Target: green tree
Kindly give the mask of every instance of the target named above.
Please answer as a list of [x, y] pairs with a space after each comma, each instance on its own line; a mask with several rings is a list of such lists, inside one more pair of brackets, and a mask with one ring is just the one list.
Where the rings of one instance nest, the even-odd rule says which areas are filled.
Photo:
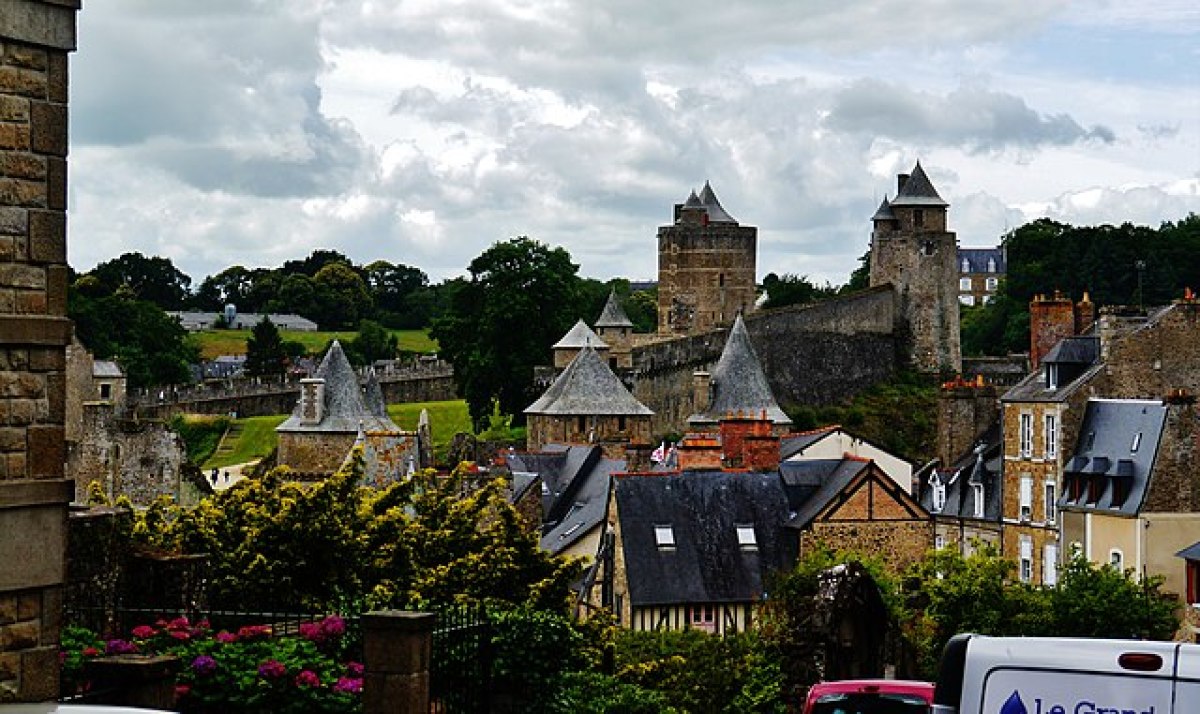
[[372, 302], [365, 280], [346, 262], [330, 262], [318, 270], [312, 281], [316, 289], [319, 314], [317, 321], [324, 329], [345, 329], [357, 324], [362, 317], [372, 312]]
[[393, 264], [384, 260], [377, 260], [365, 266], [364, 272], [367, 285], [379, 315], [379, 319], [386, 324], [394, 323], [402, 319], [402, 314], [409, 308], [408, 299], [415, 292], [428, 287], [428, 278], [424, 272], [416, 268], [401, 264]]
[[786, 274], [781, 277], [774, 273], [770, 273], [763, 279], [763, 285], [768, 297], [763, 307], [768, 308], [774, 308], [797, 304], [811, 304], [828, 298], [837, 294], [837, 289], [827, 283], [824, 287], [815, 285], [805, 276]]
[[205, 278], [198, 289], [194, 300], [196, 307], [203, 310], [220, 311], [228, 304], [233, 304], [240, 309], [247, 309], [246, 296], [253, 283], [252, 273], [241, 265], [235, 265]]
[[532, 388], [534, 366], [549, 362], [551, 345], [563, 335], [580, 315], [578, 267], [563, 248], [552, 248], [525, 236], [494, 244], [469, 264], [470, 280], [461, 279], [447, 283], [448, 298], [446, 314], [434, 323], [431, 333], [440, 345], [441, 353], [453, 363], [458, 390], [466, 400], [477, 430], [496, 401], [503, 413], [513, 415], [518, 424], [524, 421], [523, 411], [536, 397]]
[[190, 297], [191, 278], [176, 268], [169, 258], [145, 256], [139, 252], [129, 252], [111, 260], [100, 263], [88, 273], [99, 281], [106, 294], [112, 294], [125, 285], [137, 299], [151, 302], [165, 310], [182, 310]]
[[99, 359], [116, 359], [124, 371], [131, 387], [188, 383], [192, 378], [190, 365], [199, 361], [199, 351], [179, 322], [154, 303], [134, 298], [129, 290], [121, 288], [115, 294], [89, 298], [85, 291], [73, 288], [69, 290], [68, 315], [75, 323], [76, 333], [80, 340]]
[[1050, 598], [1054, 621], [1054, 634], [1062, 636], [1170, 640], [1179, 626], [1176, 611], [1178, 604], [1175, 599], [1161, 592], [1163, 578], [1149, 575], [1139, 582], [1131, 571], [1121, 571], [1108, 564], [1096, 565], [1081, 555], [1077, 555], [1065, 565]]
[[279, 375], [286, 371], [288, 359], [280, 332], [265, 314], [261, 321], [252, 328], [251, 336], [246, 339], [247, 349], [244, 371], [249, 376]]
[[359, 323], [357, 336], [346, 346], [347, 357], [356, 365], [368, 365], [378, 360], [395, 359], [398, 348], [398, 338], [377, 322], [364, 319]]

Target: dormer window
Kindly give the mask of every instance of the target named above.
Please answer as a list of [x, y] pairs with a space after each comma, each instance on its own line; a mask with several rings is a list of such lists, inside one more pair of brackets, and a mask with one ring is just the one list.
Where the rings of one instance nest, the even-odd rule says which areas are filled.
[[984, 490], [983, 484], [977, 483], [972, 484], [974, 503], [974, 518], [983, 518], [985, 513]]
[[1046, 363], [1045, 367], [1046, 369], [1046, 387], [1050, 390], [1054, 390], [1058, 388], [1059, 384], [1059, 365], [1056, 363]]
[[657, 547], [661, 550], [673, 550], [676, 545], [675, 538], [672, 525], [654, 525], [654, 532]]
[[934, 473], [930, 480], [932, 500], [931, 506], [934, 513], [939, 513], [943, 510], [946, 500], [946, 491], [945, 486], [938, 475]]
[[963, 258], [961, 262], [961, 267], [960, 272], [966, 273], [970, 272], [970, 263], [967, 258]]
[[994, 258], [988, 257], [986, 269], [988, 273], [995, 273], [997, 268], [996, 262]]
[[736, 532], [739, 545], [742, 550], [757, 550], [757, 543], [755, 531], [753, 525], [742, 524], [736, 526]]

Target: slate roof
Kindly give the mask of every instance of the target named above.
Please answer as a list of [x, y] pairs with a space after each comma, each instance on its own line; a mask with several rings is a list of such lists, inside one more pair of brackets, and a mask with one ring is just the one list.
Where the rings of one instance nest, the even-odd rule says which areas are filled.
[[882, 201], [878, 209], [872, 217], [872, 221], [887, 220], [898, 220], [892, 209], [888, 199], [885, 197]]
[[817, 459], [806, 463], [812, 464], [810, 473], [822, 473], [821, 482], [808, 498], [796, 508], [785, 525], [792, 529], [803, 529], [841, 493], [854, 478], [870, 465], [870, 460], [847, 458], [843, 459]]
[[705, 210], [709, 223], [717, 223], [738, 224], [738, 221], [728, 214], [718, 200], [708, 181], [706, 181], [703, 188], [698, 196], [698, 200]]
[[717, 423], [723, 415], [742, 413], [748, 415], [758, 415], [764, 411], [774, 424], [791, 424], [790, 418], [784, 413], [775, 400], [764, 372], [755, 352], [743, 319], [739, 312], [730, 331], [722, 353], [711, 375], [711, 403], [706, 408], [689, 418], [689, 424]]
[[119, 366], [116, 362], [107, 360], [95, 360], [93, 363], [92, 376], [95, 378], [116, 378], [125, 377]]
[[597, 349], [606, 349], [610, 347], [600, 339], [596, 333], [580, 318], [571, 329], [557, 342], [553, 345], [551, 349], [581, 349], [587, 345]]
[[[993, 248], [959, 248], [957, 252], [958, 264], [959, 273], [979, 273], [1001, 275], [1006, 273], [1007, 263], [1004, 249], [999, 247]], [[994, 262], [995, 270], [987, 271], [989, 258]], [[963, 269], [963, 260], [967, 261], [967, 270]]]
[[622, 307], [620, 301], [617, 296], [615, 290], [611, 290], [601, 314], [595, 323], [596, 328], [602, 328], [625, 327], [632, 328], [633, 324]]
[[633, 396], [593, 347], [586, 345], [543, 394], [525, 410], [525, 414], [566, 415], [653, 415], [652, 411]]
[[902, 189], [891, 202], [891, 206], [930, 206], [945, 207], [949, 205], [941, 198], [918, 161]]
[[626, 461], [603, 458], [600, 446], [579, 446], [549, 445], [541, 453], [515, 453], [506, 455], [506, 462], [514, 474], [514, 490], [519, 476], [523, 479], [539, 476], [546, 488], [543, 494], [543, 530], [540, 547], [557, 554], [569, 547], [605, 521], [610, 481], [613, 473], [624, 470]]
[[[1099, 338], [1088, 336], [1068, 337], [1056, 344], [1042, 361], [1040, 368], [1028, 375], [1001, 396], [1001, 402], [1064, 402], [1103, 369], [1104, 365], [1099, 359]], [[1049, 387], [1047, 373], [1051, 365], [1058, 365], [1058, 378], [1057, 387]]]
[[367, 406], [356, 375], [339, 342], [335, 339], [313, 377], [325, 379], [323, 419], [317, 425], [306, 425], [301, 423], [301, 404], [299, 400], [291, 416], [278, 427], [276, 431], [295, 432], [358, 432], [361, 428], [369, 432], [402, 432], [388, 417], [374, 415]]
[[[634, 606], [682, 603], [721, 603], [758, 601], [763, 595], [768, 574], [793, 562], [790, 541], [780, 527], [787, 505], [778, 474], [701, 471], [661, 475], [617, 475], [614, 485], [614, 496], [620, 521], [622, 546], [631, 602]], [[736, 528], [740, 525], [753, 525], [757, 548], [748, 550], [739, 545]], [[672, 527], [675, 544], [674, 548], [659, 548], [655, 536], [655, 525]]]
[[[1161, 401], [1124, 399], [1089, 399], [1080, 430], [1075, 451], [1064, 467], [1064, 478], [1069, 482], [1073, 478], [1105, 477], [1103, 490], [1093, 503], [1090, 483], [1086, 485], [1078, 500], [1071, 499], [1071, 490], [1065, 483], [1059, 506], [1076, 510], [1135, 515], [1139, 513], [1150, 483], [1167, 414], [1167, 408]], [[1122, 505], [1113, 505], [1113, 482], [1118, 479], [1128, 479], [1128, 493]], [[1138, 449], [1132, 449], [1137, 434]]]
[[[934, 515], [990, 521], [999, 524], [1002, 517], [1002, 450], [1001, 429], [998, 423], [987, 429], [973, 449], [961, 456], [947, 468], [938, 469], [928, 480], [923, 479], [919, 487], [919, 501], [922, 507]], [[975, 483], [983, 486], [983, 514], [981, 518], [976, 516], [976, 494]], [[934, 490], [939, 487], [943, 489], [944, 502], [940, 510], [934, 508]]]
[[1176, 556], [1187, 560], [1200, 561], [1200, 541], [1179, 551], [1175, 554]]
[[382, 418], [388, 418], [386, 402], [379, 381], [373, 368], [368, 373], [367, 379], [363, 389], [364, 402], [367, 409], [372, 415]]

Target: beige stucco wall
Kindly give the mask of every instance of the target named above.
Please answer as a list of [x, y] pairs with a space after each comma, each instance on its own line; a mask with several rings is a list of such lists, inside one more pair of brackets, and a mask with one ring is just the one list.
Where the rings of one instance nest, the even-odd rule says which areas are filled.
[[907, 492], [912, 493], [912, 464], [905, 460], [843, 431], [836, 430], [787, 461], [796, 461], [808, 459], [839, 459], [848, 453], [852, 455], [873, 460], [881, 469]]
[[1084, 542], [1085, 554], [1091, 561], [1100, 564], [1110, 563], [1110, 552], [1115, 549], [1122, 551], [1124, 569], [1132, 569], [1137, 573], [1141, 573], [1143, 564], [1140, 555], [1138, 531], [1141, 526], [1139, 518], [1123, 517], [1092, 512], [1086, 514], [1087, 530], [1087, 538]]
[[1200, 541], [1200, 513], [1150, 513], [1142, 515], [1142, 533], [1144, 540], [1144, 560], [1147, 574], [1165, 577], [1163, 589], [1186, 597], [1185, 560], [1174, 555], [1179, 551]]

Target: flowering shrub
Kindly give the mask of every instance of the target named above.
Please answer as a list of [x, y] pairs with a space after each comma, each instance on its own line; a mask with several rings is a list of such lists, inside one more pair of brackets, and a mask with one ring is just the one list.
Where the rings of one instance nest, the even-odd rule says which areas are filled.
[[192, 624], [185, 618], [134, 627], [129, 640], [116, 639], [105, 642], [84, 628], [65, 628], [62, 640], [63, 680], [68, 692], [85, 691], [92, 686], [81, 677], [84, 664], [90, 658], [119, 653], [172, 654], [184, 662], [176, 680], [177, 708], [184, 713], [246, 712], [299, 713], [318, 712], [354, 712], [360, 708], [363, 668], [358, 662], [341, 663], [336, 658], [346, 631], [344, 620], [336, 615], [302, 626], [301, 636], [273, 637], [270, 626], [246, 626], [233, 633], [224, 630], [213, 634], [207, 622]]

